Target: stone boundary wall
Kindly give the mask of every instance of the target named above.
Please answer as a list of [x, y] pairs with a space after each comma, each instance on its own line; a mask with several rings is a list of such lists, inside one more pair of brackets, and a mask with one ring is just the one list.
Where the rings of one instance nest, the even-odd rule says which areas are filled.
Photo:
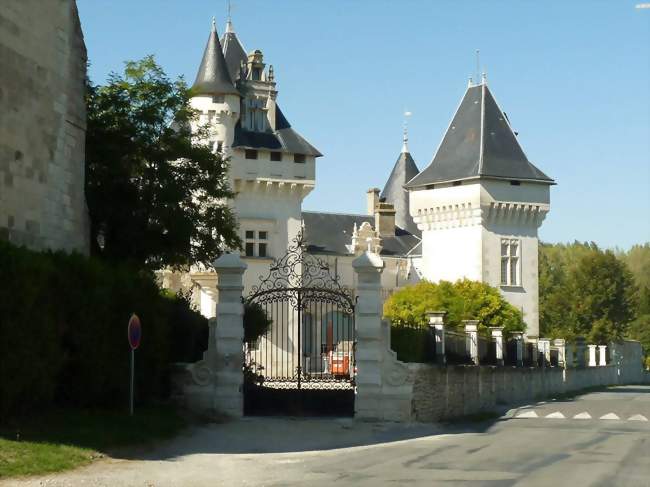
[[433, 422], [451, 418], [491, 411], [506, 405], [524, 404], [550, 396], [579, 390], [590, 387], [623, 384], [633, 384], [650, 383], [650, 373], [642, 369], [641, 362], [642, 351], [639, 342], [624, 342], [621, 346], [623, 350], [623, 358], [620, 363], [605, 366], [564, 369], [560, 367], [528, 368], [485, 366], [440, 366], [424, 364], [409, 364], [413, 378], [412, 421]]

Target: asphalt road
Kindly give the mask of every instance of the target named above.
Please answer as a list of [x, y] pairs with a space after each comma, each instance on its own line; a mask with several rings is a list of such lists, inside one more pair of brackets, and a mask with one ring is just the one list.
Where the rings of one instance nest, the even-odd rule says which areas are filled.
[[251, 418], [231, 423], [197, 428], [154, 450], [132, 454], [127, 459], [112, 458], [63, 475], [1, 483], [8, 486], [148, 486], [349, 486], [454, 485], [489, 486], [639, 486], [650, 487], [650, 386], [616, 387], [605, 392], [592, 393], [570, 400], [557, 400], [539, 403], [508, 411], [503, 417], [489, 423], [470, 423], [451, 425], [403, 425], [354, 422], [348, 419], [273, 419]]

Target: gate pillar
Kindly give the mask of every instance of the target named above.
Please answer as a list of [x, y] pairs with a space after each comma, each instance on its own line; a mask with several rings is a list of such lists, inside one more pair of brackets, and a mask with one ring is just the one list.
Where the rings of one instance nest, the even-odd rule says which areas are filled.
[[212, 263], [218, 276], [218, 298], [216, 308], [216, 329], [214, 334], [215, 338], [216, 357], [215, 409], [230, 416], [239, 417], [243, 416], [243, 340], [244, 336], [242, 295], [243, 287], [243, 275], [247, 267], [238, 254], [224, 254]]
[[209, 319], [209, 329], [208, 348], [203, 355], [203, 359], [189, 366], [193, 382], [184, 389], [188, 407], [196, 412], [205, 413], [216, 412], [234, 417], [241, 417], [243, 413], [243, 339], [244, 335], [242, 294], [243, 288], [243, 274], [247, 267], [238, 254], [224, 254], [212, 263], [218, 278], [216, 287], [217, 291], [216, 318]]
[[355, 322], [357, 339], [355, 356], [357, 372], [355, 379], [357, 390], [355, 401], [355, 417], [359, 419], [378, 419], [398, 421], [407, 421], [411, 419], [412, 381], [407, 364], [397, 361], [395, 353], [390, 350], [390, 324], [382, 321], [381, 276], [384, 266], [383, 260], [376, 253], [366, 252], [354, 260], [352, 264], [357, 276], [357, 301], [355, 309]]

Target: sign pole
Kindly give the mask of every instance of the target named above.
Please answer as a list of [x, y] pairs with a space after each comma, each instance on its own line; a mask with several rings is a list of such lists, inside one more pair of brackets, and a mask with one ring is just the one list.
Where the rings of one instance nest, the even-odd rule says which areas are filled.
[[130, 361], [131, 365], [130, 388], [130, 416], [133, 416], [134, 412], [134, 350], [132, 347], [131, 352], [131, 359]]
[[130, 362], [130, 416], [133, 416], [134, 412], [134, 377], [135, 355], [134, 356], [135, 349], [139, 347], [142, 333], [140, 320], [134, 312], [129, 321], [127, 331], [129, 343], [131, 349]]

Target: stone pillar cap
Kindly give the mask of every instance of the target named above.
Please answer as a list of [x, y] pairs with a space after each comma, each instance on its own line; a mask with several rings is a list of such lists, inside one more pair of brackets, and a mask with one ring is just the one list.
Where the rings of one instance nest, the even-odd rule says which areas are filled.
[[447, 311], [427, 311], [426, 314], [427, 317], [431, 317], [444, 316], [447, 314]]
[[243, 261], [238, 253], [224, 253], [212, 263], [215, 269], [221, 269], [226, 270], [230, 269], [235, 270], [241, 270], [242, 272], [248, 268], [247, 264]]

